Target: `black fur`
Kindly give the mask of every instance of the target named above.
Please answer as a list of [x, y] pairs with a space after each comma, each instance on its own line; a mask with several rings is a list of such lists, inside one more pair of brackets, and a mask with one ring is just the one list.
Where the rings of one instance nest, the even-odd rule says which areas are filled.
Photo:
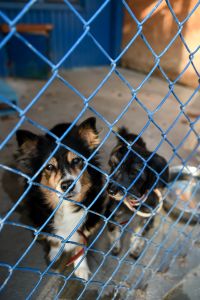
[[[115, 200], [115, 196], [120, 194], [122, 199], [124, 193], [123, 189], [118, 184], [126, 188], [130, 197], [140, 198], [141, 197], [150, 190], [151, 191], [145, 203], [146, 204], [153, 209], [157, 206], [158, 195], [153, 190], [157, 188], [163, 188], [168, 181], [169, 173], [166, 160], [156, 153], [151, 157], [152, 153], [147, 148], [145, 143], [142, 138], [128, 132], [126, 128], [122, 127], [118, 132], [123, 139], [117, 137], [117, 144], [112, 151], [109, 162], [110, 168], [110, 174], [113, 173], [112, 180], [108, 187], [108, 193], [110, 197], [106, 212], [107, 218], [111, 214], [113, 210], [119, 203]], [[114, 221], [119, 223], [127, 218], [127, 210], [130, 214], [129, 210], [123, 203], [118, 209], [112, 219]], [[130, 144], [134, 143], [131, 147], [134, 152], [131, 151], [115, 173], [115, 169], [125, 156], [128, 150], [127, 144], [122, 140], [124, 139]], [[133, 250], [131, 254], [136, 258], [144, 245], [144, 240], [140, 240], [138, 243], [138, 248]], [[108, 231], [110, 232], [111, 242], [114, 235], [113, 229], [116, 235], [120, 228], [108, 223]], [[147, 226], [143, 232], [143, 236], [148, 231], [153, 224], [153, 218], [151, 218], [151, 226]], [[146, 205], [141, 205], [140, 208], [143, 212], [150, 212]], [[117, 254], [120, 250], [119, 245], [113, 249], [113, 254]], [[143, 219], [137, 227], [142, 229], [145, 221]], [[144, 164], [143, 159], [147, 161], [147, 165]], [[136, 182], [133, 186], [132, 183], [136, 178]]]
[[[164, 187], [167, 182], [169, 177], [169, 173], [166, 160], [162, 157], [156, 153], [149, 159], [152, 154], [147, 148], [145, 143], [141, 137], [137, 140], [137, 135], [131, 134], [124, 127], [119, 130], [119, 134], [129, 143], [136, 141], [132, 146], [134, 152], [130, 152], [125, 160], [120, 167], [118, 172], [115, 173], [112, 178], [115, 181], [119, 183], [126, 188], [128, 188], [144, 167], [144, 169], [141, 174], [138, 178], [134, 186], [132, 186], [128, 191], [137, 197], [141, 197], [147, 190], [151, 189]], [[127, 153], [128, 149], [126, 144], [122, 140], [118, 138], [118, 142], [116, 146], [113, 150], [110, 157], [109, 164], [111, 168], [110, 173], [112, 173]], [[108, 188], [108, 192], [111, 191], [116, 193], [121, 191], [120, 187], [116, 183], [111, 183]], [[146, 168], [142, 159], [147, 161]], [[116, 158], [114, 161], [112, 158], [114, 155]], [[157, 174], [161, 174], [158, 177]]]

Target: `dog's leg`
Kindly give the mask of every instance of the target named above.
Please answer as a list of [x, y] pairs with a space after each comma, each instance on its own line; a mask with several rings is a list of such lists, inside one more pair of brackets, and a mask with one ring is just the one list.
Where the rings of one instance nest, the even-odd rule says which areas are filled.
[[108, 235], [110, 242], [111, 247], [115, 242], [115, 245], [112, 250], [112, 254], [114, 255], [118, 255], [121, 249], [121, 246], [120, 239], [118, 239], [120, 236], [120, 231], [119, 227], [113, 224], [109, 223], [108, 224]]
[[[74, 263], [74, 267], [78, 267], [77, 268], [74, 273], [75, 273], [76, 276], [82, 278], [86, 280], [88, 280], [90, 273], [89, 266], [88, 268], [87, 259], [83, 256], [85, 255], [81, 255]], [[51, 238], [50, 243], [50, 250], [48, 256], [49, 260], [52, 261], [54, 259], [61, 249], [62, 245], [60, 242], [52, 240], [55, 238]], [[63, 252], [69, 252], [68, 245], [66, 245], [64, 249], [60, 253], [56, 260], [59, 259], [59, 258]], [[75, 251], [75, 255], [76, 254], [80, 251], [82, 247], [76, 247]], [[71, 245], [73, 246], [70, 246], [70, 250], [75, 247], [75, 245]]]
[[[57, 260], [59, 259], [63, 252], [69, 252], [73, 251], [76, 247], [76, 245], [72, 243], [66, 243], [65, 246], [61, 243], [61, 241], [53, 237], [48, 237], [48, 239], [50, 246], [50, 250], [48, 256], [48, 258], [51, 262], [55, 257], [58, 253], [59, 253], [58, 257], [55, 259]], [[79, 242], [78, 240], [75, 242]], [[60, 251], [60, 253], [58, 252]]]
[[139, 226], [135, 229], [134, 228], [134, 232], [131, 236], [130, 243], [131, 250], [130, 251], [130, 255], [135, 259], [137, 259], [140, 255], [143, 249], [145, 248], [146, 242], [142, 236], [144, 235], [139, 236], [137, 235], [140, 231], [143, 228]]
[[[74, 261], [74, 268], [76, 268], [77, 266], [77, 268], [74, 273], [75, 273], [76, 276], [81, 278], [87, 281], [91, 272], [90, 271], [87, 261], [86, 257], [84, 257], [84, 254], [79, 257], [79, 258]], [[76, 254], [81, 250], [81, 247], [77, 247], [75, 251], [75, 255]]]
[[[48, 258], [50, 262], [54, 260], [54, 259], [58, 253], [60, 249], [61, 245], [60, 240], [59, 242], [56, 238], [50, 237], [52, 238], [48, 238], [50, 246], [50, 249], [48, 254]], [[56, 260], [59, 259], [59, 258], [62, 253], [60, 253], [59, 257], [56, 258]]]
[[[53, 237], [48, 238], [48, 239], [50, 243], [50, 250], [48, 256], [49, 260], [51, 261], [55, 258], [59, 251], [60, 251], [60, 254], [57, 258], [58, 259], [63, 252], [70, 252], [74, 250], [75, 248], [75, 254], [76, 254], [83, 248], [79, 246], [78, 247], [74, 244], [66, 244], [63, 250], [64, 251], [61, 251], [62, 245], [60, 241], [57, 241], [57, 239]], [[74, 265], [74, 267], [78, 267], [77, 268], [74, 273], [78, 277], [88, 280], [90, 273], [90, 271], [87, 262], [86, 257], [84, 257], [84, 254], [79, 257], [79, 258], [75, 260]], [[84, 244], [79, 234], [75, 233], [73, 237], [73, 241], [74, 241], [77, 243]]]
[[130, 243], [131, 250], [130, 251], [130, 255], [135, 259], [137, 259], [140, 255], [144, 249], [146, 244], [146, 240], [144, 238], [145, 234], [152, 228], [154, 219], [151, 219], [151, 220], [145, 228], [146, 229], [143, 229], [147, 221], [148, 220], [144, 219], [140, 222], [136, 228], [134, 228], [134, 232], [131, 236]]

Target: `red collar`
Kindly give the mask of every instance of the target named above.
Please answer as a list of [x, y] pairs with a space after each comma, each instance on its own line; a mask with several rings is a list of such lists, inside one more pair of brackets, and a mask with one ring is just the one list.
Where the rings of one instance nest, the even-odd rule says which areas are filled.
[[[71, 257], [67, 263], [66, 265], [67, 267], [74, 263], [80, 256], [84, 254], [85, 250], [83, 246], [77, 253], [72, 256]], [[87, 238], [84, 233], [80, 230], [77, 230], [78, 234], [82, 236], [84, 245], [87, 246]]]

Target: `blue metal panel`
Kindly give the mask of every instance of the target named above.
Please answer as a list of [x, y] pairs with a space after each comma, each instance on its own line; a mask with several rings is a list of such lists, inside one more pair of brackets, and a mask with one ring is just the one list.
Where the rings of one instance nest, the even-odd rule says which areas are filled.
[[[8, 75], [7, 68], [7, 54], [5, 48], [6, 47], [4, 47], [0, 49], [0, 75], [5, 77], [6, 76]], [[0, 43], [1, 43], [3, 39], [3, 36], [0, 32]]]
[[[74, 13], [70, 10], [66, 4], [40, 4], [36, 3], [31, 8], [20, 20], [20, 23], [41, 24], [49, 23], [53, 24], [54, 28], [50, 36], [50, 59], [55, 63], [57, 63], [83, 33], [83, 25]], [[120, 51], [122, 20], [122, 16], [121, 1], [111, 1], [95, 19], [90, 26], [90, 31], [97, 41], [112, 58]], [[106, 57], [98, 48], [89, 36], [86, 36], [80, 44], [67, 59], [67, 60], [63, 62], [62, 67], [67, 68], [86, 66], [105, 65], [110, 63]], [[76, 8], [83, 17], [88, 20], [102, 4], [102, 0], [86, 0], [84, 1], [80, 1], [81, 4], [76, 6]], [[22, 4], [13, 4], [4, 2], [6, 3], [0, 3], [0, 8], [10, 19], [14, 19], [22, 7]], [[1, 75], [3, 72], [0, 68]]]
[[15, 106], [19, 106], [18, 97], [16, 93], [10, 85], [6, 82], [2, 80], [0, 80], [0, 94], [1, 92], [0, 101], [0, 116], [6, 116], [17, 112], [15, 111], [17, 110], [13, 109], [12, 104]]
[[[50, 70], [49, 66], [35, 54], [18, 39], [14, 36], [7, 46], [7, 52], [9, 60], [9, 76], [29, 78], [42, 79], [47, 78]], [[41, 52], [47, 57], [49, 53], [48, 36], [40, 34], [23, 34], [23, 35], [29, 43], [35, 44], [37, 49]]]

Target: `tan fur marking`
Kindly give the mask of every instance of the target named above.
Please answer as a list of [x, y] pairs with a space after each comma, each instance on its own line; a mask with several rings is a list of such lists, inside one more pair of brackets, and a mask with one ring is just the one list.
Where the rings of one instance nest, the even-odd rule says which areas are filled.
[[[44, 169], [42, 173], [41, 182], [42, 185], [52, 188], [52, 189], [56, 190], [62, 175], [60, 171], [49, 171], [45, 169]], [[47, 201], [51, 208], [55, 209], [59, 202], [59, 198], [56, 192], [48, 190], [48, 189], [44, 187], [40, 187], [45, 196]], [[57, 162], [55, 158], [53, 158], [48, 162], [54, 165], [55, 167], [57, 166]]]
[[58, 167], [58, 163], [56, 159], [57, 158], [52, 157], [48, 162], [48, 164], [52, 164], [53, 165], [57, 168]]
[[[61, 179], [62, 174], [59, 170], [57, 171], [49, 171], [45, 169], [42, 171], [41, 184], [45, 187], [40, 187], [42, 191], [45, 196], [47, 202], [52, 209], [55, 209], [56, 207], [59, 203], [59, 198], [56, 192], [48, 190], [45, 186], [52, 188], [52, 189], [57, 190]], [[87, 171], [85, 171], [82, 175], [79, 180], [81, 185], [81, 191], [75, 196], [72, 199], [78, 202], [82, 202], [91, 186], [91, 183], [89, 175]], [[76, 157], [78, 156], [72, 152], [68, 152], [66, 156], [67, 156], [68, 161], [70, 161]], [[71, 170], [71, 174], [75, 176], [76, 177], [80, 174], [81, 168], [80, 170], [78, 167], [73, 170]], [[53, 158], [47, 163], [49, 164], [50, 163], [57, 167], [57, 162], [55, 158]], [[75, 204], [70, 204], [73, 205]]]
[[60, 241], [58, 241], [51, 239], [53, 240], [49, 240], [50, 245], [53, 247], [58, 247], [60, 245]]
[[[44, 170], [42, 174], [41, 183], [43, 185], [51, 188], [55, 190], [56, 190], [57, 186], [59, 183], [61, 178], [61, 174], [60, 171], [54, 172], [49, 173], [49, 171]], [[91, 185], [89, 175], [87, 171], [86, 170], [80, 178], [81, 190], [76, 196], [75, 195], [72, 199], [78, 202], [82, 202], [84, 199], [88, 190], [90, 189]], [[44, 187], [40, 187], [48, 203], [52, 209], [55, 209], [59, 202], [59, 198], [56, 192], [48, 190], [48, 189]], [[78, 175], [80, 171], [76, 173], [76, 177]]]
[[99, 145], [100, 141], [98, 135], [99, 134], [97, 134], [90, 128], [80, 128], [79, 132], [82, 138], [86, 140], [90, 148], [92, 148], [92, 149]]
[[82, 202], [84, 199], [88, 190], [90, 189], [91, 185], [91, 184], [88, 172], [86, 170], [80, 178], [81, 188], [81, 189], [80, 193], [75, 197], [73, 199], [78, 202]]
[[70, 164], [74, 158], [79, 157], [74, 153], [69, 151], [66, 156], [67, 156], [67, 160]]
[[81, 201], [83, 201], [83, 199], [88, 191], [91, 187], [91, 183], [88, 172], [86, 170], [81, 177], [80, 179], [81, 185]]

